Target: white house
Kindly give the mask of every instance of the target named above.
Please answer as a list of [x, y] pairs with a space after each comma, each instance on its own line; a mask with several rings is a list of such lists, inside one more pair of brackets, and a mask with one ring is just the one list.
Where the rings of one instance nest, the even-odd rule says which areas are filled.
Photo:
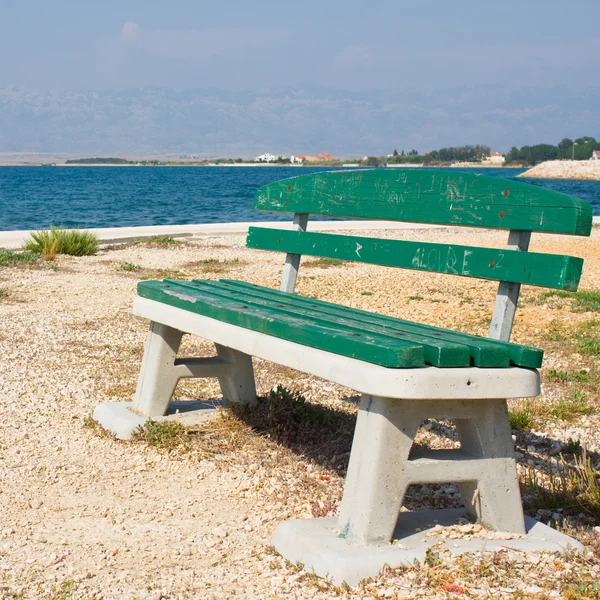
[[590, 160], [593, 160], [600, 161], [600, 150], [595, 150], [592, 152], [592, 156]]
[[506, 161], [505, 157], [501, 153], [493, 151], [491, 151], [489, 156], [484, 158], [484, 162], [501, 165]]
[[268, 153], [265, 153], [255, 158], [255, 162], [274, 162], [276, 161], [278, 157], [272, 154]]
[[290, 158], [291, 165], [292, 164], [302, 164], [304, 159], [304, 156], [296, 155], [292, 155]]

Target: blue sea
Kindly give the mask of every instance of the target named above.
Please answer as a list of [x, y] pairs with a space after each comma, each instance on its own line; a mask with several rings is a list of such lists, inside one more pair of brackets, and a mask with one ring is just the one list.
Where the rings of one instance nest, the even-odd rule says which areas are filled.
[[[51, 225], [78, 226], [82, 228], [120, 227], [152, 225], [185, 224], [271, 220], [289, 220], [289, 216], [255, 211], [252, 207], [253, 197], [258, 187], [277, 180], [332, 168], [240, 167], [0, 167], [0, 231], [40, 229]], [[600, 182], [563, 180], [523, 180], [584, 199], [591, 203], [595, 215], [600, 215]], [[464, 169], [463, 170], [510, 179], [521, 173], [522, 169], [485, 169]]]

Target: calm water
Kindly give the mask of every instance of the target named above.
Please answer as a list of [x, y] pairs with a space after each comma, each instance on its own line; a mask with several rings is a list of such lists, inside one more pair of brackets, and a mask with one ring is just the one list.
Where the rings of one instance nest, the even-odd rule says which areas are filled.
[[[272, 220], [289, 220], [289, 216], [272, 213], [261, 213], [252, 209], [252, 201], [257, 188], [275, 180], [328, 169], [322, 168], [248, 167], [56, 167], [0, 167], [0, 230], [39, 229], [51, 224], [58, 225], [87, 227], [106, 227]], [[595, 215], [600, 215], [600, 182], [556, 180], [526, 180], [532, 183], [566, 193], [587, 200], [592, 204]], [[464, 169], [468, 171], [510, 179], [521, 173], [521, 169]]]

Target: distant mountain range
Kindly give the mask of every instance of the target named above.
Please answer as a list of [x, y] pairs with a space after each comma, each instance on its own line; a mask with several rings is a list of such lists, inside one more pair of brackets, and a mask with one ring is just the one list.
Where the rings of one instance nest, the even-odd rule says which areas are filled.
[[561, 85], [550, 89], [497, 86], [472, 86], [422, 93], [409, 90], [398, 93], [375, 91], [357, 93], [312, 86], [304, 89], [283, 88], [235, 92], [216, 89], [194, 89], [179, 91], [161, 88], [146, 88], [123, 91], [35, 91], [18, 87], [0, 88], [0, 152], [56, 152], [84, 155], [195, 153], [204, 156], [247, 156], [264, 152], [315, 154], [324, 150], [336, 156], [356, 156], [391, 153], [395, 149], [426, 151], [445, 146], [481, 143], [504, 152], [514, 145], [558, 142], [561, 138], [588, 135], [600, 136], [600, 87], [577, 91]]

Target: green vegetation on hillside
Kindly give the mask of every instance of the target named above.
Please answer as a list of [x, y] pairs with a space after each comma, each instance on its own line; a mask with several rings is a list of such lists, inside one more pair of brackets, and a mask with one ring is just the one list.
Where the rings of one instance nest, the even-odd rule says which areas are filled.
[[94, 157], [92, 158], [86, 158], [70, 159], [65, 161], [65, 164], [135, 164], [134, 162], [122, 158], [110, 157]]
[[450, 164], [456, 162], [479, 162], [490, 154], [490, 147], [483, 145], [464, 145], [466, 146], [441, 148], [428, 153], [420, 154], [417, 150], [413, 149], [407, 152], [403, 150], [399, 153], [396, 149], [391, 156], [369, 156], [360, 161], [361, 166], [384, 166], [388, 164], [416, 164], [435, 165]]
[[591, 158], [593, 150], [600, 150], [600, 142], [589, 136], [585, 136], [573, 140], [569, 138], [563, 138], [557, 145], [543, 144], [539, 144], [532, 146], [524, 146], [520, 148], [512, 147], [506, 157], [506, 164], [516, 164], [533, 165], [550, 160], [587, 160]]

